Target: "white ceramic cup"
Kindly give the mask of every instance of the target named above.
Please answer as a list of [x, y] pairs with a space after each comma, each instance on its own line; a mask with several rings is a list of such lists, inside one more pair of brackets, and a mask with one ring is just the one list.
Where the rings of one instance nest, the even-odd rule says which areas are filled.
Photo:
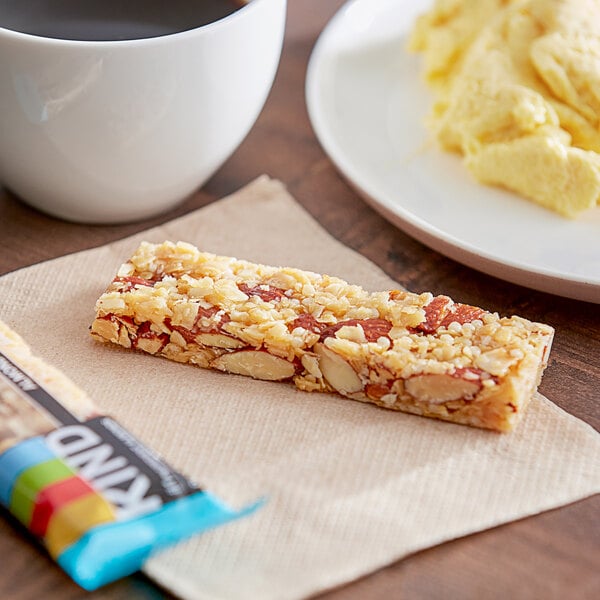
[[261, 111], [272, 84], [280, 57], [285, 25], [286, 0], [254, 0], [225, 18], [189, 31], [145, 39], [98, 42], [45, 38], [0, 28], [0, 182], [26, 202], [50, 214], [72, 221], [92, 223], [116, 223], [143, 219], [170, 209], [200, 186], [228, 159], [249, 131]]

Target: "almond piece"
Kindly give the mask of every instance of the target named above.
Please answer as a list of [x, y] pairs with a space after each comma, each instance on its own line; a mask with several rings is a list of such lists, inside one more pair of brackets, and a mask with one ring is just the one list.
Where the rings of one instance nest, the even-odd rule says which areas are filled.
[[106, 319], [98, 318], [93, 321], [91, 328], [92, 333], [96, 334], [107, 340], [115, 342], [118, 340], [119, 331], [119, 327], [117, 323], [112, 320]]
[[380, 400], [384, 396], [390, 394], [390, 390], [388, 386], [377, 383], [367, 383], [365, 387], [365, 393], [370, 399], [375, 400]]
[[199, 343], [205, 346], [210, 346], [227, 349], [238, 349], [244, 347], [245, 343], [238, 339], [226, 335], [214, 333], [201, 333], [195, 336], [195, 340]]
[[319, 367], [326, 381], [337, 391], [341, 394], [345, 395], [361, 391], [363, 390], [363, 385], [358, 375], [348, 362], [347, 362], [340, 356], [320, 343], [315, 345], [314, 350], [319, 358]]
[[486, 313], [483, 309], [469, 305], [455, 303], [452, 311], [445, 315], [445, 316], [441, 322], [441, 326], [448, 327], [452, 322], [456, 322], [460, 324], [470, 323], [476, 320], [482, 320]]
[[481, 380], [466, 379], [448, 374], [423, 374], [410, 377], [405, 384], [406, 391], [417, 400], [430, 403], [437, 404], [460, 399], [471, 399], [478, 393], [481, 387]]
[[308, 313], [301, 314], [295, 319], [288, 324], [289, 331], [293, 331], [294, 329], [299, 327], [316, 334], [320, 335], [323, 330], [327, 328], [327, 325], [318, 321], [314, 316]]
[[239, 283], [238, 288], [245, 294], [250, 297], [254, 296], [258, 296], [265, 302], [279, 301], [285, 294], [285, 290], [266, 284], [249, 285], [246, 283]]
[[150, 354], [155, 354], [161, 350], [164, 345], [164, 340], [157, 337], [152, 338], [148, 337], [149, 338], [138, 338], [136, 342], [135, 347], [139, 349]]
[[[381, 337], [387, 337], [393, 325], [388, 320], [379, 318], [371, 318], [369, 319], [348, 319], [327, 327], [321, 332], [321, 340], [324, 340], [325, 338], [337, 335], [338, 331], [348, 328], [356, 328], [359, 324], [362, 329], [362, 334], [367, 341], [371, 342], [375, 342]], [[353, 339], [351, 336], [346, 339]]]
[[256, 379], [275, 381], [279, 381], [291, 378], [295, 374], [296, 369], [294, 364], [284, 359], [275, 356], [263, 351], [249, 350], [241, 350], [239, 351], [226, 353], [218, 357], [211, 362], [210, 366], [216, 369], [230, 373], [238, 374], [252, 377]]
[[474, 361], [477, 367], [493, 375], [500, 376], [504, 376], [511, 366], [519, 360], [510, 354], [505, 348], [496, 348], [482, 353]]
[[454, 303], [449, 297], [441, 295], [433, 298], [430, 303], [424, 306], [425, 320], [415, 328], [418, 331], [427, 334], [431, 334], [435, 332], [451, 309]]
[[127, 328], [123, 325], [121, 325], [119, 331], [118, 340], [118, 344], [126, 348], [130, 348], [132, 344], [131, 345], [131, 340], [129, 336]]
[[311, 354], [304, 354], [301, 359], [301, 363], [307, 373], [318, 379], [322, 378], [322, 373], [319, 368], [319, 361], [317, 357]]

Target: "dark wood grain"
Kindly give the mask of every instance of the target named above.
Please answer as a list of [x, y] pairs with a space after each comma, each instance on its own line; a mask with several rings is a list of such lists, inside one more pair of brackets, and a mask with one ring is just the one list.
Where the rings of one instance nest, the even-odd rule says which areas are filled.
[[[285, 182], [293, 195], [333, 236], [370, 258], [404, 286], [415, 291], [429, 290], [449, 295], [464, 302], [549, 323], [556, 328], [556, 339], [550, 363], [540, 390], [564, 409], [600, 429], [600, 307], [522, 288], [469, 269], [429, 249], [399, 231], [368, 207], [337, 173], [321, 149], [310, 126], [304, 102], [304, 82], [309, 54], [322, 27], [342, 4], [342, 0], [290, 0], [285, 47], [276, 81], [261, 117], [243, 144], [218, 173], [201, 189], [172, 212], [142, 223], [105, 227], [77, 225], [53, 219], [30, 208], [5, 191], [0, 191], [0, 274], [31, 264], [114, 240], [200, 207], [232, 192], [264, 172]], [[593, 599], [600, 597], [600, 499], [596, 497], [420, 552], [365, 578], [319, 596], [321, 600], [446, 599]], [[0, 516], [0, 598], [14, 600], [76, 600], [153, 599], [170, 597], [142, 576], [131, 577], [90, 595], [80, 590], [32, 544], [26, 542], [22, 532], [3, 512]]]

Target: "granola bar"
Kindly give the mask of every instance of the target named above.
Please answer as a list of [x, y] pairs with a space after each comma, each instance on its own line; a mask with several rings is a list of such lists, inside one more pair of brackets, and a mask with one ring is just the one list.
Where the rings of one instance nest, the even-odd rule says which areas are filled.
[[272, 267], [203, 252], [185, 242], [142, 243], [98, 300], [91, 333], [94, 338], [181, 362], [271, 381], [292, 381], [300, 391], [335, 392], [345, 397], [396, 410], [499, 431], [511, 430], [520, 418], [537, 387], [545, 367], [553, 335], [553, 328], [515, 316], [509, 318], [429, 293], [416, 294], [398, 290], [370, 292], [335, 277], [289, 268]]

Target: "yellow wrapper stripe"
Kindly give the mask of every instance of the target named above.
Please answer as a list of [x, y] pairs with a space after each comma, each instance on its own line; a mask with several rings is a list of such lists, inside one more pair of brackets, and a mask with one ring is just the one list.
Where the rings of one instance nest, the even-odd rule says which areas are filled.
[[52, 517], [49, 523], [45, 538], [45, 543], [50, 554], [55, 559], [69, 546], [74, 543], [92, 527], [111, 522], [116, 520], [114, 511], [110, 504], [99, 495], [95, 494], [79, 498], [60, 508]]

